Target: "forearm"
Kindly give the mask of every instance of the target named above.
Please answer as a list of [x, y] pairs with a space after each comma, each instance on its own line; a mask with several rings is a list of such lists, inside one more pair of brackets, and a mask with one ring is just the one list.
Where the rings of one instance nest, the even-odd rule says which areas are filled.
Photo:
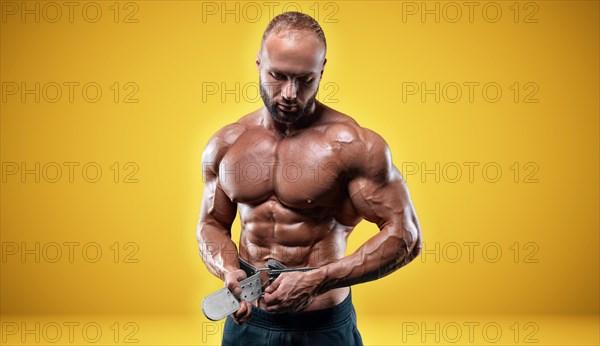
[[323, 266], [312, 273], [318, 282], [317, 293], [322, 293], [332, 289], [375, 280], [390, 274], [410, 262], [420, 253], [421, 245], [420, 233], [418, 229], [411, 231], [401, 226], [401, 232], [390, 225], [384, 228], [377, 234], [364, 243], [356, 252], [337, 261]]
[[199, 251], [203, 261], [211, 273], [223, 280], [226, 273], [239, 269], [238, 251], [236, 246], [228, 234], [228, 231], [222, 229], [217, 226], [201, 222], [198, 226], [197, 235], [199, 244]]

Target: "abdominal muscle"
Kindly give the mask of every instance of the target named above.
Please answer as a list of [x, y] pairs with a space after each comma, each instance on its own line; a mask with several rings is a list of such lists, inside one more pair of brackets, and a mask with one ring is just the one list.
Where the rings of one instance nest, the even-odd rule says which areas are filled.
[[[320, 208], [294, 210], [287, 208], [277, 201], [272, 199], [258, 206], [239, 205], [242, 228], [240, 240], [240, 257], [258, 268], [264, 268], [267, 259], [274, 259], [280, 262], [288, 268], [309, 267], [318, 267], [335, 261], [343, 257], [346, 249], [347, 238], [352, 228], [338, 223], [330, 213]], [[350, 288], [344, 287], [330, 290], [314, 297], [312, 301], [303, 311], [308, 311], [328, 308], [339, 304], [348, 296]], [[252, 304], [261, 309], [268, 308], [263, 297]]]

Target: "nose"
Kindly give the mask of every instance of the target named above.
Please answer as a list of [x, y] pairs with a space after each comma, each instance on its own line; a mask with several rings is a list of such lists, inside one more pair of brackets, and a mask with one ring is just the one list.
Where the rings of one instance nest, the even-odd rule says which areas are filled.
[[287, 101], [293, 101], [296, 99], [298, 90], [297, 83], [294, 79], [290, 79], [284, 86], [282, 90], [282, 97]]

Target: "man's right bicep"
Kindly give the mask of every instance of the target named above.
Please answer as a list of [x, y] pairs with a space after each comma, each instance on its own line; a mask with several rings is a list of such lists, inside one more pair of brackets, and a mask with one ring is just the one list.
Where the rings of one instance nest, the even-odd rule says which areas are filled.
[[215, 134], [209, 141], [202, 153], [202, 173], [204, 185], [198, 230], [199, 233], [204, 226], [209, 226], [221, 228], [227, 235], [230, 235], [230, 229], [236, 214], [236, 204], [232, 202], [219, 185], [219, 163], [226, 151], [229, 145], [226, 139], [231, 132], [239, 132], [239, 126], [229, 125]]
[[232, 202], [218, 184], [218, 177], [215, 175], [207, 175], [204, 185], [204, 189], [202, 199], [202, 204], [200, 212], [199, 228], [198, 232], [202, 231], [202, 226], [210, 226], [220, 228], [228, 235], [230, 235], [231, 226], [235, 218], [237, 209], [236, 204]]

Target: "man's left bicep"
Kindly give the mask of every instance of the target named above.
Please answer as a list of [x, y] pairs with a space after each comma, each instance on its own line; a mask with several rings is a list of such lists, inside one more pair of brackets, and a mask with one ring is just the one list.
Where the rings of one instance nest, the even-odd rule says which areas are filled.
[[406, 183], [397, 168], [393, 167], [383, 177], [376, 174], [356, 177], [349, 183], [348, 188], [351, 201], [357, 212], [365, 219], [376, 224], [380, 230], [385, 230], [393, 236], [401, 237], [411, 249], [420, 243], [421, 234], [420, 227], [410, 196]]

